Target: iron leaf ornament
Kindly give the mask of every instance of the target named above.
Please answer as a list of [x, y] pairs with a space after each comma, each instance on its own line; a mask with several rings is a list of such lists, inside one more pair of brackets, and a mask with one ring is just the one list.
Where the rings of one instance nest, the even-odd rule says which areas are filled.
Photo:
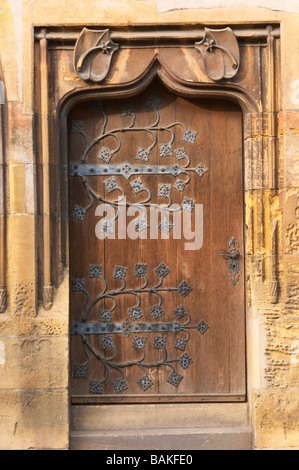
[[[138, 386], [145, 392], [154, 385], [153, 376], [149, 377], [148, 371], [158, 370], [162, 366], [171, 373], [165, 381], [177, 388], [185, 376], [178, 373], [175, 366], [179, 366], [183, 369], [182, 373], [193, 364], [193, 360], [186, 350], [191, 339], [191, 331], [195, 330], [203, 336], [210, 327], [204, 320], [194, 324], [190, 315], [181, 304], [174, 309], [175, 320], [165, 321], [165, 312], [163, 308], [165, 301], [164, 292], [179, 292], [184, 299], [194, 290], [186, 281], [182, 281], [178, 287], [166, 287], [163, 283], [172, 270], [163, 261], [153, 270], [160, 280], [150, 285], [148, 275], [148, 265], [144, 263], [135, 263], [134, 268], [134, 278], [144, 278], [145, 283], [140, 288], [139, 284], [126, 287], [125, 281], [128, 271], [127, 267], [115, 265], [114, 269], [113, 278], [121, 281], [122, 285], [117, 289], [109, 290], [108, 284], [103, 275], [103, 265], [89, 265], [89, 277], [93, 283], [102, 283], [102, 292], [94, 299], [90, 298], [88, 292], [89, 281], [84, 278], [72, 278], [72, 291], [77, 295], [84, 294], [85, 298], [81, 320], [72, 322], [70, 329], [71, 334], [81, 337], [83, 350], [86, 358], [84, 363], [73, 364], [73, 376], [77, 379], [88, 379], [88, 365], [96, 360], [104, 366], [104, 373], [99, 380], [91, 380], [89, 391], [94, 394], [102, 395], [105, 390], [104, 386], [110, 377], [112, 370], [118, 373], [118, 378], [112, 382], [117, 394], [129, 389], [129, 385], [126, 380], [125, 369], [134, 367], [142, 372], [142, 376], [137, 381]], [[133, 296], [133, 303], [137, 301], [137, 305], [132, 305], [128, 310], [130, 317], [118, 322], [114, 322], [113, 316], [118, 304], [117, 296]], [[119, 341], [117, 336], [123, 334], [128, 339], [127, 346], [139, 350], [137, 359], [127, 361], [118, 355]], [[99, 321], [88, 321], [90, 313], [98, 303], [113, 300], [110, 310], [99, 308]], [[142, 309], [145, 313], [148, 308], [142, 299], [150, 294], [155, 295], [158, 303], [149, 308], [151, 320], [146, 321], [143, 317]], [[152, 350], [159, 350], [154, 359], [148, 360], [148, 353]], [[174, 347], [177, 351], [172, 350], [173, 343], [168, 339], [171, 334], [176, 335]], [[99, 335], [97, 342], [100, 347], [100, 351], [92, 341], [93, 335]]]
[[100, 30], [92, 30], [85, 28], [83, 28], [75, 45], [74, 52], [74, 67], [77, 74], [83, 80], [89, 80], [96, 83], [100, 82], [105, 79], [109, 71], [110, 66], [113, 54], [118, 49], [118, 45], [111, 40], [109, 29], [98, 31]]
[[201, 53], [204, 63], [207, 75], [214, 81], [218, 81], [224, 79], [230, 79], [234, 77], [238, 71], [240, 60], [239, 46], [238, 45], [237, 39], [231, 28], [227, 27], [227, 28], [217, 30], [213, 29], [205, 28], [205, 33], [203, 39], [200, 41], [195, 43], [195, 48]]

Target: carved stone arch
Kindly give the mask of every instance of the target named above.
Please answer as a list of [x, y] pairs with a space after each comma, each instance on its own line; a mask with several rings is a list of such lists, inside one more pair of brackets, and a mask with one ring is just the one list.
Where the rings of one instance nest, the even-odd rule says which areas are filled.
[[[276, 269], [278, 257], [277, 237], [275, 231], [279, 230], [280, 219], [273, 226], [274, 230], [268, 230], [265, 224], [272, 223], [272, 213], [264, 213], [263, 200], [265, 189], [277, 190], [276, 182], [278, 178], [279, 163], [276, 152], [279, 103], [279, 70], [280, 38], [279, 25], [232, 25], [240, 47], [240, 64], [233, 77], [213, 80], [201, 70], [195, 82], [171, 73], [166, 62], [155, 55], [139, 75], [124, 81], [128, 56], [124, 50], [130, 47], [141, 54], [148, 49], [171, 43], [172, 51], [176, 47], [182, 57], [182, 49], [186, 44], [190, 49], [204, 38], [201, 25], [196, 29], [169, 26], [149, 28], [138, 27], [110, 29], [112, 40], [120, 46], [114, 53], [106, 76], [98, 83], [82, 79], [77, 73], [73, 62], [74, 48], [80, 34], [80, 26], [35, 28], [35, 53], [36, 73], [35, 77], [37, 112], [44, 125], [37, 126], [39, 148], [48, 148], [50, 152], [40, 159], [46, 169], [50, 159], [52, 173], [45, 171], [38, 195], [40, 207], [42, 199], [46, 201], [51, 180], [50, 209], [53, 223], [48, 234], [44, 231], [40, 238], [40, 254], [52, 238], [59, 248], [50, 252], [49, 262], [40, 255], [40, 296], [49, 279], [55, 288], [64, 275], [68, 287], [69, 277], [66, 270], [62, 272], [62, 267], [69, 267], [68, 224], [68, 156], [66, 151], [67, 117], [74, 106], [86, 100], [128, 98], [144, 90], [155, 77], [159, 77], [164, 86], [174, 94], [190, 97], [197, 96], [225, 99], [236, 102], [243, 112], [243, 144], [246, 233], [245, 240], [246, 272], [246, 301], [249, 324], [251, 320], [251, 289], [257, 277], [269, 285], [269, 292], [273, 303], [277, 303], [279, 292], [279, 273]], [[251, 354], [256, 346], [248, 339], [248, 371], [253, 365], [257, 354]], [[67, 294], [63, 317], [67, 324], [70, 317]], [[55, 298], [48, 301], [44, 294], [44, 306], [50, 309]], [[270, 257], [263, 256], [265, 246], [270, 246]], [[248, 391], [253, 385], [252, 377], [248, 374]], [[118, 69], [116, 62], [117, 57], [123, 67]], [[45, 262], [48, 272], [45, 277]], [[45, 206], [43, 216], [47, 217]], [[45, 102], [41, 107], [42, 96]]]
[[[114, 99], [133, 96], [145, 89], [157, 75], [167, 89], [178, 95], [191, 97], [196, 96], [220, 98], [235, 101], [241, 107], [243, 114], [243, 126], [245, 190], [267, 186], [275, 189], [277, 179], [275, 117], [278, 109], [277, 104], [278, 68], [274, 66], [278, 58], [279, 25], [263, 25], [256, 31], [239, 24], [233, 31], [227, 28], [217, 30], [201, 29], [179, 31], [172, 28], [160, 31], [138, 28], [131, 32], [124, 31], [94, 30], [96, 44], [85, 42], [78, 56], [80, 67], [87, 60], [99, 60], [97, 67], [103, 67], [102, 54], [110, 40], [119, 47], [113, 46], [113, 58], [104, 63], [105, 73], [98, 75], [94, 81], [81, 76], [74, 60], [74, 51], [83, 36], [71, 28], [67, 31], [36, 28], [35, 37], [39, 44], [36, 60], [40, 65], [35, 84], [41, 93], [40, 109], [41, 121], [39, 139], [44, 171], [42, 187], [44, 206], [44, 231], [41, 252], [46, 253], [41, 260], [41, 273], [45, 308], [51, 308], [53, 299], [53, 286], [57, 286], [62, 278], [63, 266], [68, 266], [67, 241], [67, 195], [66, 187], [67, 165], [63, 144], [66, 133], [66, 117], [72, 106], [81, 101], [97, 98]], [[55, 197], [49, 198], [49, 160], [55, 162]], [[56, 90], [54, 83], [56, 64], [62, 60], [56, 80], [59, 86]], [[52, 225], [47, 222], [47, 212], [56, 214]], [[208, 51], [216, 51], [214, 43], [222, 53], [208, 57]], [[127, 72], [134, 62], [139, 70], [128, 75]], [[263, 230], [255, 250], [264, 245]], [[208, 61], [213, 57], [217, 61], [212, 64], [203, 60], [205, 54]], [[238, 55], [234, 49], [236, 40], [240, 48]], [[269, 285], [277, 284], [275, 273]], [[253, 216], [248, 216], [248, 227], [254, 226], [250, 222]], [[54, 241], [55, 249], [51, 251], [51, 236]], [[175, 50], [175, 60], [171, 59], [171, 51]], [[218, 74], [219, 59], [223, 71]], [[49, 100], [49, 89], [51, 89], [53, 98]], [[252, 60], [247, 60], [250, 53]]]
[[[207, 98], [227, 100], [236, 103], [240, 108], [243, 114], [243, 139], [251, 138], [253, 135], [251, 125], [252, 117], [259, 114], [259, 108], [253, 96], [245, 89], [236, 85], [231, 85], [199, 84], [191, 86], [180, 80], [176, 80], [165, 71], [159, 61], [155, 60], [150, 69], [140, 77], [140, 80], [136, 83], [120, 87], [108, 87], [103, 86], [89, 87], [73, 91], [67, 94], [61, 99], [57, 108], [55, 128], [59, 141], [58, 145], [60, 158], [59, 163], [61, 168], [67, 168], [67, 152], [65, 147], [67, 144], [67, 120], [72, 108], [82, 102], [95, 100], [124, 99], [135, 96], [147, 89], [152, 81], [157, 77], [161, 82], [165, 88], [175, 95], [190, 98]], [[245, 152], [243, 156], [244, 160], [250, 159], [250, 155]], [[66, 187], [61, 187], [61, 193], [64, 193]], [[63, 199], [67, 200], [67, 194], [63, 195]], [[64, 181], [65, 174], [61, 181]]]
[[[73, 109], [81, 103], [97, 99], [102, 100], [125, 99], [129, 97], [136, 97], [140, 93], [146, 90], [156, 77], [172, 94], [187, 98], [196, 98], [223, 99], [237, 103], [243, 114], [248, 116], [257, 111], [253, 98], [248, 93], [244, 93], [241, 88], [230, 85], [224, 87], [213, 84], [199, 84], [196, 86], [189, 86], [176, 81], [165, 72], [161, 65], [158, 65], [146, 76], [142, 78], [139, 82], [129, 86], [120, 88], [116, 87], [114, 89], [97, 86], [74, 91], [64, 96], [59, 105], [56, 124], [57, 128], [60, 132], [60, 154], [62, 158], [61, 165], [62, 176], [61, 181], [66, 182], [69, 176], [67, 156], [69, 153], [67, 149], [68, 144], [67, 140], [68, 132], [68, 117]], [[62, 223], [62, 237], [65, 233], [65, 238], [62, 242], [66, 253], [72, 253], [72, 250], [67, 246], [69, 225], [67, 217]], [[67, 193], [68, 189], [66, 184], [61, 190], [63, 191], [62, 200], [66, 202], [62, 209], [62, 213], [67, 214], [71, 212], [67, 206], [68, 197]], [[73, 258], [65, 260], [67, 268], [75, 262], [69, 263]], [[72, 322], [71, 324], [71, 333], [72, 331]]]
[[[70, 268], [69, 251], [69, 228], [68, 185], [64, 183], [69, 179], [68, 144], [68, 117], [74, 107], [86, 101], [124, 99], [134, 97], [146, 90], [154, 79], [158, 79], [168, 91], [175, 95], [187, 98], [204, 98], [224, 100], [236, 103], [243, 113], [243, 165], [245, 173], [243, 192], [250, 188], [250, 174], [245, 174], [250, 171], [252, 163], [252, 148], [244, 143], [254, 139], [254, 132], [251, 125], [253, 117], [258, 114], [258, 106], [254, 99], [248, 91], [239, 86], [234, 85], [200, 84], [193, 86], [175, 80], [166, 73], [158, 61], [137, 83], [123, 87], [106, 88], [102, 86], [90, 87], [70, 92], [61, 99], [57, 108], [55, 128], [58, 139], [60, 175], [60, 211], [62, 215], [60, 221], [60, 242], [61, 258], [66, 268]], [[248, 223], [247, 230], [248, 239], [252, 239], [254, 227]], [[245, 213], [246, 219], [250, 219], [249, 215]], [[257, 158], [262, 160], [262, 153]], [[245, 262], [245, 273], [248, 268]]]

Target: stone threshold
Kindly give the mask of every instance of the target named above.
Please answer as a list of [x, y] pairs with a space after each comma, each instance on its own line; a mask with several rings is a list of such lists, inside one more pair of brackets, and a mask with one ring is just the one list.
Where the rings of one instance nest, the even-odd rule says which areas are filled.
[[70, 450], [211, 450], [252, 450], [252, 434], [249, 424], [247, 403], [220, 403], [216, 404], [162, 404], [86, 406], [71, 406], [71, 421]]
[[175, 450], [231, 450], [252, 450], [252, 442], [251, 431], [249, 427], [221, 427], [223, 428], [173, 429], [166, 429], [126, 430], [114, 431], [110, 430], [98, 431], [74, 431], [71, 433], [70, 446], [70, 450]]

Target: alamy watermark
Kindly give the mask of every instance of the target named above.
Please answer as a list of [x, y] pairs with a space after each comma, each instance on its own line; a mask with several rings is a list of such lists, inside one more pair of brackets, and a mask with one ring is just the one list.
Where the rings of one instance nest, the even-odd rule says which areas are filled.
[[128, 204], [122, 199], [118, 204], [104, 203], [98, 205], [95, 210], [95, 216], [102, 218], [95, 224], [95, 234], [98, 239], [116, 239], [120, 240], [129, 239], [133, 240], [140, 239], [172, 239], [177, 240], [181, 239], [185, 240], [184, 247], [185, 250], [199, 250], [203, 244], [203, 205], [196, 203], [192, 205], [186, 203], [183, 207], [177, 204], [165, 205], [164, 204], [147, 206], [139, 204]]

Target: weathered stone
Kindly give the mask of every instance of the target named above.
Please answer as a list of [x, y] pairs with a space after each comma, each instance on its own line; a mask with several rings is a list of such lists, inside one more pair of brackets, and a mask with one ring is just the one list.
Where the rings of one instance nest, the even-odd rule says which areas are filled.
[[1, 385], [3, 389], [11, 390], [18, 389], [51, 389], [66, 388], [68, 381], [68, 370], [67, 366], [68, 354], [68, 340], [67, 336], [35, 336], [31, 336], [11, 337], [3, 339], [4, 350], [5, 354], [5, 360], [1, 367]]
[[20, 390], [0, 391], [1, 410], [0, 429], [1, 436], [0, 448], [3, 450], [31, 450], [54, 449], [61, 450], [68, 449], [69, 445], [68, 440], [68, 395], [67, 390], [45, 390], [39, 389], [32, 390], [18, 389]]
[[[256, 24], [258, 29], [263, 24], [282, 23], [280, 44], [275, 50], [276, 61], [273, 104], [266, 76], [258, 86], [249, 82], [257, 67], [271, 73], [267, 48], [255, 46], [251, 52], [246, 44], [242, 45], [242, 61], [233, 88], [240, 90], [245, 82], [253, 103], [252, 113], [244, 113], [244, 170], [246, 245], [245, 249], [248, 371], [249, 406], [255, 449], [298, 449], [299, 327], [299, 163], [299, 67], [298, 62], [299, 42], [294, 40], [298, 34], [298, 8], [294, 3], [262, 1], [248, 2], [248, 8], [236, 0], [225, 4], [221, 0], [205, 1], [193, 0], [183, 5], [178, 0], [120, 1], [92, 0], [77, 2], [70, 18], [70, 2], [59, 0], [43, 1], [2, 0], [1, 5], [0, 53], [1, 109], [3, 117], [0, 128], [5, 150], [0, 165], [0, 176], [6, 185], [0, 185], [1, 221], [5, 220], [5, 262], [7, 286], [0, 286], [5, 295], [5, 312], [0, 314], [0, 372], [1, 376], [0, 447], [4, 449], [67, 449], [69, 445], [69, 394], [68, 383], [69, 353], [68, 348], [69, 294], [68, 273], [62, 269], [66, 244], [61, 246], [59, 212], [66, 216], [66, 206], [54, 210], [50, 218], [53, 228], [50, 249], [58, 261], [55, 269], [50, 265], [50, 276], [56, 288], [47, 284], [53, 297], [49, 302], [53, 309], [46, 311], [40, 302], [44, 275], [41, 257], [44, 246], [43, 170], [41, 142], [37, 140], [42, 125], [47, 119], [40, 108], [39, 90], [35, 86], [35, 77], [39, 77], [39, 55], [32, 36], [34, 25], [66, 26], [75, 25], [76, 31], [89, 24], [92, 28], [174, 25], [183, 30], [199, 25]], [[55, 117], [59, 103], [68, 93], [89, 86], [74, 73], [73, 52], [68, 43], [64, 50], [53, 47], [48, 50], [48, 63], [56, 68], [50, 70], [49, 115]], [[54, 207], [58, 192], [57, 174], [67, 188], [67, 160], [60, 162], [62, 171], [57, 167], [55, 119], [49, 119], [49, 189], [53, 195], [51, 203]], [[123, 49], [123, 62], [110, 78], [126, 77], [133, 61], [131, 51]], [[197, 62], [185, 52], [195, 77], [205, 78], [202, 59]], [[225, 434], [223, 442], [228, 448], [231, 444], [227, 437], [237, 436], [239, 442], [248, 444], [248, 434]], [[210, 436], [198, 430], [193, 436], [192, 445], [200, 436], [205, 447]], [[104, 418], [113, 431], [117, 425], [117, 416], [112, 413]], [[184, 429], [189, 415], [179, 404], [180, 421]], [[142, 59], [150, 64], [156, 52], [152, 49], [144, 52]], [[150, 446], [160, 438], [146, 432]], [[138, 434], [133, 432], [131, 437], [125, 436], [124, 442], [131, 444]], [[182, 441], [181, 435], [174, 431], [172, 443]], [[165, 411], [155, 416], [161, 424], [167, 415]], [[276, 165], [274, 185], [270, 166]], [[229, 404], [225, 424], [230, 425]], [[218, 426], [217, 416], [212, 414], [213, 425]], [[215, 404], [215, 413], [226, 413]], [[164, 50], [162, 56], [165, 60], [169, 52]], [[203, 427], [203, 420], [198, 417], [198, 423]], [[170, 443], [165, 433], [164, 443]]]
[[299, 450], [298, 411], [298, 391], [293, 389], [275, 390], [265, 391], [255, 396], [254, 403], [254, 412], [257, 425], [256, 430], [255, 445], [256, 449], [281, 450], [289, 449], [290, 450]]

